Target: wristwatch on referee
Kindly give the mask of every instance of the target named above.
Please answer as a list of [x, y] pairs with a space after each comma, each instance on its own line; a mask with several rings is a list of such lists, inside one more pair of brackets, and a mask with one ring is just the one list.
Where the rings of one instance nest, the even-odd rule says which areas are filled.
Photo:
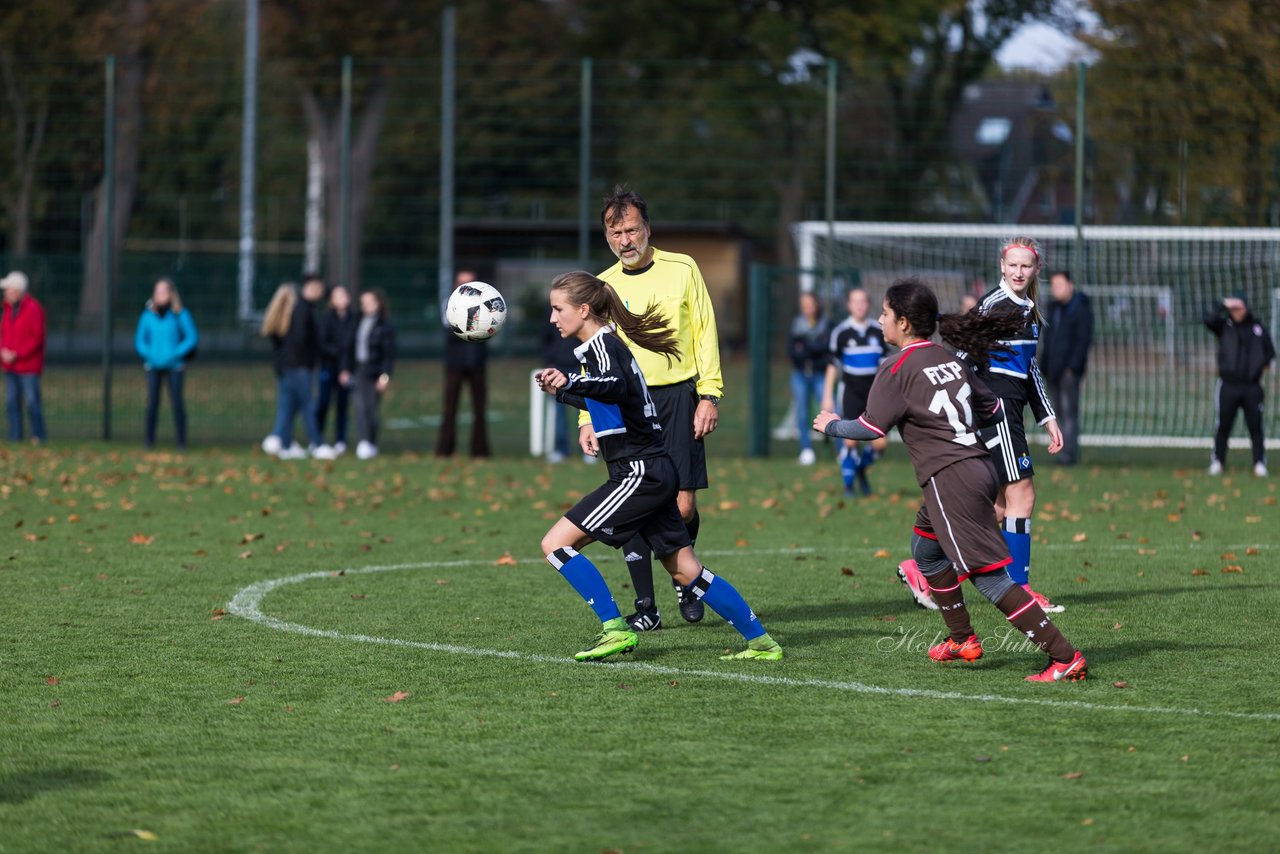
[[711, 402], [714, 406], [718, 406], [720, 398], [713, 395], [708, 394], [704, 394], [700, 396], [700, 400], [705, 401]]

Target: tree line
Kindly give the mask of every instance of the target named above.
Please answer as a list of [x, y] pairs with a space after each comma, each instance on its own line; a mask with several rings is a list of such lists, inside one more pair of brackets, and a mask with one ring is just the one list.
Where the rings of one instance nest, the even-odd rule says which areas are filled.
[[[971, 84], [1003, 76], [992, 60], [1014, 31], [1033, 18], [1073, 29], [1078, 8], [1061, 0], [884, 0], [855, 4], [833, 0], [632, 0], [470, 0], [458, 3], [458, 210], [461, 217], [572, 219], [576, 215], [579, 59], [594, 58], [593, 195], [622, 180], [650, 194], [666, 220], [730, 220], [750, 230], [781, 264], [791, 261], [788, 224], [818, 212], [822, 194], [827, 59], [839, 63], [838, 217], [865, 219], [931, 219], [958, 163], [948, 132]], [[99, 311], [104, 247], [138, 237], [233, 242], [238, 209], [243, 3], [238, 0], [13, 0], [0, 7], [0, 242], [10, 262], [36, 252], [83, 254], [82, 314]], [[342, 56], [354, 59], [349, 206], [354, 271], [366, 255], [431, 257], [435, 253], [441, 0], [262, 0], [258, 194], [259, 237], [302, 247], [308, 264], [335, 270], [339, 233]], [[1099, 25], [1085, 39], [1097, 54], [1089, 69], [1090, 222], [1261, 225], [1274, 215], [1274, 170], [1280, 170], [1280, 16], [1267, 0], [1090, 0]], [[105, 234], [102, 59], [116, 56], [115, 234]], [[1046, 80], [1069, 127], [1074, 125], [1074, 68]], [[989, 217], [980, 205], [959, 206], [961, 220]]]

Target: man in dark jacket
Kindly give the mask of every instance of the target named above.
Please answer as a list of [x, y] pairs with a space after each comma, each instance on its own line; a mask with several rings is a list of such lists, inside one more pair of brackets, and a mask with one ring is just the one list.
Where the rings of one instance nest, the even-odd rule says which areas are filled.
[[1079, 459], [1079, 424], [1081, 384], [1087, 368], [1088, 354], [1092, 343], [1093, 325], [1091, 307], [1086, 294], [1076, 290], [1069, 271], [1061, 270], [1053, 273], [1050, 279], [1052, 301], [1046, 311], [1046, 328], [1041, 331], [1040, 364], [1048, 385], [1049, 396], [1056, 407], [1064, 444], [1057, 462], [1062, 465], [1075, 465]]
[[1238, 410], [1243, 410], [1245, 423], [1251, 438], [1254, 474], [1259, 477], [1267, 477], [1263, 428], [1264, 396], [1262, 377], [1275, 358], [1274, 344], [1266, 329], [1250, 312], [1243, 292], [1236, 292], [1206, 312], [1204, 323], [1219, 340], [1217, 357], [1219, 376], [1215, 399], [1217, 419], [1213, 456], [1208, 473], [1215, 476], [1222, 473], [1229, 439]]
[[[458, 407], [463, 381], [467, 382], [470, 388], [473, 410], [470, 451], [472, 457], [481, 458], [490, 456], [486, 419], [487, 389], [486, 375], [487, 355], [487, 342], [469, 342], [461, 340], [442, 323], [444, 342], [444, 358], [445, 376], [442, 421], [435, 452], [438, 457], [452, 456], [455, 450]], [[475, 274], [467, 270], [459, 270], [455, 278], [455, 288], [477, 280]], [[443, 319], [445, 309], [442, 305], [441, 310]]]

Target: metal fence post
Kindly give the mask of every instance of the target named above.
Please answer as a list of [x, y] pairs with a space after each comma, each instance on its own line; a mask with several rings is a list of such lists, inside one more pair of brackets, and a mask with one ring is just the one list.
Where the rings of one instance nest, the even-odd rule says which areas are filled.
[[352, 282], [350, 266], [351, 252], [351, 210], [350, 205], [352, 78], [352, 56], [343, 56], [341, 67], [339, 189], [339, 256], [338, 271], [339, 281], [349, 288]]
[[593, 69], [591, 57], [581, 59], [579, 162], [579, 212], [578, 235], [578, 267], [585, 270], [588, 264], [589, 246], [590, 216], [589, 188], [591, 177], [591, 138]]
[[749, 273], [749, 288], [748, 325], [750, 394], [749, 399], [749, 432], [748, 455], [755, 457], [768, 457], [769, 451], [771, 352], [772, 332], [771, 328], [770, 269], [760, 264], [752, 264]]
[[105, 60], [104, 183], [103, 229], [104, 237], [103, 259], [102, 378], [102, 439], [108, 442], [112, 437], [112, 380], [113, 292], [115, 259], [114, 246], [115, 144], [115, 117], [116, 109], [115, 86], [115, 55], [110, 55]]

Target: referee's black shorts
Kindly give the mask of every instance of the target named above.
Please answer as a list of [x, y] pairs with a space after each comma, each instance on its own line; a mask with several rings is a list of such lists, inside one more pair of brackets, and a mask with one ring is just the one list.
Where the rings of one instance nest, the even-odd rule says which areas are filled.
[[1003, 418], [996, 425], [979, 429], [979, 437], [987, 449], [995, 467], [1000, 485], [1034, 477], [1034, 470], [1030, 455], [1023, 422], [1023, 401], [1002, 398]]
[[707, 489], [708, 481], [704, 442], [694, 438], [693, 417], [699, 401], [695, 381], [691, 379], [683, 382], [662, 386], [649, 386], [650, 395], [656, 407], [658, 420], [662, 427], [666, 446], [676, 470], [679, 490]]
[[675, 470], [668, 455], [651, 458], [615, 461], [609, 464], [609, 481], [584, 497], [564, 515], [593, 539], [620, 549], [637, 534], [643, 537], [655, 555], [665, 557], [690, 544], [688, 531], [680, 515], [676, 500]]

